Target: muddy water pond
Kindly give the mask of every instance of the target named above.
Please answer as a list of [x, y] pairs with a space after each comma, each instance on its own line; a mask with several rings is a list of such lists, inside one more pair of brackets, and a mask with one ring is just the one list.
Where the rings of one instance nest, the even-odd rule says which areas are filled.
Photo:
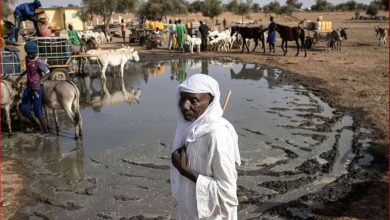
[[[122, 81], [113, 70], [103, 85], [98, 77], [90, 80], [72, 79], [80, 89], [84, 136], [81, 140], [73, 140], [73, 127], [64, 114], [60, 116], [61, 130], [58, 136], [54, 133], [46, 136], [33, 133], [25, 134], [21, 128], [11, 137], [3, 136], [3, 152], [5, 156], [24, 160], [29, 166], [31, 177], [26, 192], [37, 201], [19, 210], [22, 216], [50, 219], [127, 219], [131, 217], [169, 219], [174, 217], [175, 203], [170, 194], [169, 175], [170, 151], [176, 124], [176, 86], [187, 77], [196, 73], [209, 74], [220, 83], [222, 98], [232, 89], [232, 95], [224, 115], [235, 127], [239, 136], [239, 142], [242, 164], [239, 168], [238, 193], [240, 204], [239, 219], [257, 217], [268, 210], [319, 190], [348, 172], [348, 165], [354, 157], [351, 148], [354, 134], [351, 128], [353, 122], [352, 117], [342, 114], [300, 85], [290, 83], [288, 76], [279, 69], [259, 65], [249, 64], [226, 58], [210, 59], [181, 59], [140, 62], [129, 66]], [[49, 117], [52, 128], [54, 121]]]

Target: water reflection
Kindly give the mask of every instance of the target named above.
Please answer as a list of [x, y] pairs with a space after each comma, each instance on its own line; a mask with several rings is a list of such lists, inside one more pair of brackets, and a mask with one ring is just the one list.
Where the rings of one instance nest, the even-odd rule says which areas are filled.
[[252, 67], [247, 67], [248, 64], [247, 63], [243, 63], [241, 70], [237, 73], [231, 67], [230, 71], [231, 79], [244, 79], [259, 80], [262, 78], [263, 74], [263, 73], [261, 70], [261, 66], [257, 64], [251, 65], [250, 66]]
[[230, 68], [230, 79], [250, 80], [259, 81], [257, 80], [265, 79], [268, 83], [269, 89], [280, 83], [279, 76], [282, 70], [275, 68], [270, 68], [257, 64], [239, 63], [238, 61], [221, 57], [223, 58], [207, 59], [177, 59], [165, 61], [149, 61], [141, 65], [140, 73], [142, 73], [145, 83], [147, 83], [150, 76], [156, 76], [164, 74], [168, 70], [164, 67], [170, 67], [170, 80], [175, 80], [180, 83], [184, 81], [188, 76], [194, 73], [200, 73], [208, 75], [210, 74], [210, 68], [215, 73], [210, 66], [219, 66], [223, 68]]
[[32, 175], [39, 175], [42, 181], [53, 182], [49, 179], [56, 179], [61, 178], [63, 182], [72, 185], [77, 183], [85, 177], [84, 160], [84, 149], [82, 141], [71, 141], [67, 143], [60, 137], [44, 136], [40, 134], [30, 134], [27, 136], [23, 134], [17, 134], [12, 138], [3, 138], [2, 144], [3, 152], [10, 157], [23, 158], [25, 162], [30, 160], [31, 167], [41, 167], [43, 164], [46, 170], [38, 169], [32, 169], [31, 171]]
[[[76, 79], [77, 85], [80, 89], [81, 96], [80, 101], [80, 106], [85, 107], [91, 107], [95, 112], [99, 112], [102, 106], [110, 105], [114, 105], [124, 103], [128, 103], [129, 105], [138, 104], [140, 101], [141, 92], [140, 88], [134, 88], [133, 85], [135, 86], [136, 82], [140, 80], [140, 77], [130, 77], [132, 78], [124, 77], [125, 78], [108, 76], [106, 80], [101, 80], [97, 78], [85, 77]], [[142, 76], [138, 73], [136, 73], [132, 76]]]

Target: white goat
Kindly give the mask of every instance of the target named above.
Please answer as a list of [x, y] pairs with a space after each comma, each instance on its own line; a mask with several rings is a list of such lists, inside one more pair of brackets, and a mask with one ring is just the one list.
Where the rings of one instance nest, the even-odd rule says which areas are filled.
[[197, 52], [200, 52], [201, 44], [202, 43], [200, 38], [194, 37], [195, 36], [191, 37], [190, 35], [187, 35], [186, 38], [186, 42], [189, 46], [191, 54], [192, 52], [193, 54], [193, 48], [195, 47], [197, 48]]

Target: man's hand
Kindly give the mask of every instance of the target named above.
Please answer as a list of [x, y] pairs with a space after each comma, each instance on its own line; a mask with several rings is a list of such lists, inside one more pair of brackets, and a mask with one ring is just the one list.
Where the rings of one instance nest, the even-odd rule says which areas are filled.
[[50, 79], [51, 73], [50, 71], [49, 73], [45, 74], [42, 79], [42, 83], [43, 82]]
[[174, 151], [171, 156], [172, 162], [175, 168], [179, 171], [181, 175], [186, 177], [196, 183], [197, 179], [199, 174], [189, 169], [187, 163], [187, 158], [186, 147], [184, 146]]
[[174, 165], [177, 170], [183, 175], [183, 172], [188, 168], [187, 163], [186, 147], [184, 146], [174, 151], [171, 156], [173, 165]]

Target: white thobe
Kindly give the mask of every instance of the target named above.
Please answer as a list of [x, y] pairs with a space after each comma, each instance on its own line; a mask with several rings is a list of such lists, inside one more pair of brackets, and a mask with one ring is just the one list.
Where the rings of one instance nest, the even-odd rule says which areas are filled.
[[187, 144], [188, 165], [191, 170], [200, 174], [199, 175], [196, 183], [181, 175], [180, 188], [178, 196], [178, 207], [177, 220], [211, 219], [214, 220], [237, 220], [237, 209], [238, 203], [236, 191], [237, 191], [237, 173], [235, 165], [235, 155], [232, 137], [228, 133], [227, 127], [219, 127], [218, 129], [199, 138], [194, 142]]

